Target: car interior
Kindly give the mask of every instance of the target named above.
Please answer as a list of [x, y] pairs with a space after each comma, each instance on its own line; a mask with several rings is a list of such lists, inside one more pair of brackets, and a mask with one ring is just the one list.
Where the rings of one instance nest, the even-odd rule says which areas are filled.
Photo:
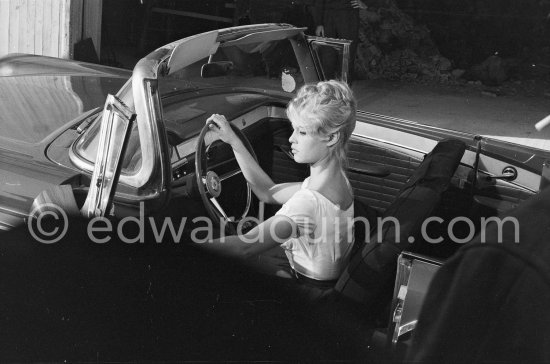
[[[354, 135], [349, 146], [349, 178], [354, 190], [357, 205], [364, 206], [371, 222], [373, 216], [397, 218], [401, 224], [401, 231], [393, 231], [391, 227], [383, 229], [381, 239], [374, 226], [370, 226], [372, 235], [365, 232], [369, 244], [356, 240], [356, 252], [335, 289], [342, 296], [361, 305], [371, 320], [383, 329], [374, 332], [373, 337], [380, 341], [379, 345], [397, 356], [404, 354], [412, 334], [423, 295], [438, 267], [470, 238], [482, 228], [477, 224], [474, 231], [464, 220], [453, 225], [453, 235], [463, 243], [453, 242], [448, 233], [449, 222], [455, 217], [467, 217], [476, 222], [481, 217], [495, 216], [533, 195], [533, 191], [501, 179], [489, 181], [483, 177], [477, 186], [472, 186], [473, 168], [461, 161], [467, 148], [464, 142], [454, 139], [440, 140], [428, 154]], [[291, 129], [284, 111], [284, 104], [277, 100], [259, 98], [251, 108], [239, 108], [243, 113], [232, 114], [230, 110], [223, 110], [234, 124], [244, 129], [244, 133], [251, 143], [262, 167], [278, 183], [303, 180], [308, 174], [307, 167], [294, 162], [288, 152]], [[174, 181], [186, 180], [185, 183], [176, 182], [184, 200], [190, 196], [189, 187], [193, 178], [193, 154], [188, 142], [174, 147], [178, 155], [186, 155], [185, 163], [175, 160], [173, 172]], [[230, 173], [236, 166], [231, 150], [221, 142], [213, 142], [207, 162], [221, 175]], [[238, 174], [235, 181], [223, 181], [223, 191], [231, 191], [229, 196], [222, 194], [220, 200], [229, 211], [244, 200], [243, 178]], [[424, 241], [420, 233], [422, 221], [430, 216], [439, 216], [444, 223], [428, 225], [427, 236], [444, 238], [436, 244]], [[276, 212], [280, 206], [261, 206], [254, 198], [250, 214], [267, 218]], [[203, 114], [196, 123], [198, 128], [204, 121]], [[415, 243], [406, 240], [412, 235]], [[409, 296], [405, 293], [410, 285]]]
[[[437, 269], [442, 263], [482, 229], [480, 219], [496, 216], [515, 207], [538, 191], [538, 165], [542, 160], [517, 147], [507, 146], [513, 150], [502, 159], [501, 146], [483, 138], [457, 133], [451, 138], [437, 130], [424, 130], [408, 123], [405, 129], [399, 122], [359, 111], [358, 118], [366, 122], [359, 126], [349, 142], [348, 159], [348, 176], [355, 194], [356, 216], [367, 217], [369, 227], [356, 226], [355, 251], [348, 266], [334, 288], [319, 295], [336, 295], [359, 307], [359, 314], [350, 316], [349, 320], [367, 320], [374, 329], [368, 341], [398, 357], [403, 355], [415, 326], [424, 293]], [[189, 217], [203, 216], [208, 209], [199, 192], [200, 177], [196, 171], [196, 151], [201, 150], [203, 169], [216, 172], [223, 184], [218, 200], [229, 220], [236, 224], [243, 210], [260, 220], [267, 219], [281, 207], [260, 203], [253, 195], [251, 201], [247, 198], [249, 191], [229, 146], [204, 134], [204, 146], [197, 142], [206, 120], [213, 113], [222, 114], [244, 133], [256, 155], [260, 165], [276, 183], [302, 181], [309, 173], [308, 167], [295, 162], [289, 152], [292, 129], [285, 111], [288, 95], [262, 91], [262, 85], [280, 88], [280, 65], [262, 64], [262, 53], [273, 52], [284, 58], [287, 48], [264, 45], [258, 47], [226, 46], [210, 59], [197, 62], [163, 84], [162, 110], [171, 163], [170, 204], [155, 214], [161, 219], [166, 216]], [[66, 143], [69, 138], [59, 138], [52, 143], [47, 152], [49, 158], [62, 164], [68, 163], [66, 150], [71, 147], [75, 152], [72, 157], [92, 161], [97, 152], [99, 137], [99, 121], [80, 133], [74, 147]], [[122, 167], [122, 174], [131, 175], [141, 167], [141, 151], [137, 125], [133, 125]], [[262, 84], [254, 89], [237, 83], [230, 88], [221, 86], [231, 77], [242, 74], [262, 78]], [[173, 84], [188, 78], [191, 71], [201, 76], [186, 90], [170, 91]], [[396, 218], [400, 223], [400, 229], [390, 224], [379, 228], [377, 218]], [[140, 188], [122, 184], [117, 192], [138, 193]], [[192, 86], [204, 81], [217, 87], [198, 89]], [[422, 221], [433, 216], [441, 219], [424, 227]]]
[[[435, 134], [423, 135], [411, 133], [409, 137], [425, 137], [427, 146], [423, 149], [387, 140], [399, 127], [384, 119], [384, 139], [373, 129], [364, 132], [359, 125], [349, 144], [349, 177], [356, 197], [356, 213], [366, 216], [387, 217], [393, 215], [405, 221], [404, 228], [397, 232], [390, 223], [379, 238], [375, 231], [356, 229], [356, 252], [337, 285], [331, 292], [322, 292], [320, 300], [300, 301], [309, 309], [301, 311], [286, 307], [278, 289], [264, 289], [272, 282], [265, 277], [254, 277], [247, 271], [233, 275], [236, 268], [197, 251], [190, 255], [184, 244], [170, 246], [183, 250], [176, 253], [166, 244], [159, 248], [131, 250], [131, 244], [115, 254], [103, 255], [91, 250], [87, 257], [71, 243], [65, 246], [71, 250], [71, 260], [56, 258], [43, 247], [43, 257], [33, 263], [36, 268], [28, 276], [32, 282], [29, 286], [24, 277], [13, 277], [13, 282], [24, 282], [29, 288], [46, 284], [44, 280], [56, 277], [58, 284], [49, 291], [40, 291], [37, 295], [40, 310], [62, 294], [62, 286], [81, 284], [87, 291], [74, 291], [116, 317], [112, 325], [126, 317], [130, 327], [144, 337], [148, 334], [132, 318], [134, 314], [149, 315], [153, 321], [157, 348], [152, 357], [170, 357], [168, 353], [185, 352], [191, 358], [224, 358], [229, 357], [256, 358], [259, 351], [274, 359], [285, 358], [289, 338], [273, 338], [268, 349], [258, 333], [275, 324], [292, 338], [302, 337], [307, 332], [315, 332], [315, 343], [289, 358], [355, 358], [378, 347], [386, 356], [403, 356], [412, 335], [425, 291], [438, 266], [465, 243], [453, 243], [447, 229], [452, 218], [464, 216], [475, 222], [482, 216], [496, 216], [506, 209], [512, 208], [536, 193], [536, 188], [522, 182], [523, 177], [537, 174], [512, 158], [504, 159], [487, 140], [479, 144], [460, 137], [448, 139]], [[307, 167], [294, 162], [288, 152], [291, 127], [285, 113], [286, 98], [235, 88], [206, 90], [190, 93], [175, 93], [163, 99], [167, 137], [171, 150], [172, 182], [171, 204], [157, 214], [162, 216], [190, 217], [204, 214], [205, 209], [196, 189], [195, 154], [197, 138], [208, 116], [214, 112], [223, 113], [241, 130], [250, 142], [261, 165], [276, 182], [301, 181], [308, 173]], [[223, 181], [219, 201], [229, 216], [238, 216], [246, 202], [246, 186], [230, 149], [219, 141], [205, 140], [209, 146], [206, 156], [207, 168], [229, 177]], [[317, 327], [318, 311], [327, 295], [342, 297], [346, 304], [334, 326], [323, 326], [327, 333], [340, 333], [345, 329], [365, 336], [355, 345], [334, 344]], [[130, 291], [102, 286], [123, 268], [126, 275], [138, 273], [152, 283], [154, 299], [148, 294], [143, 299], [147, 304], [129, 308], [127, 303], [149, 290], [136, 280], [129, 283]], [[76, 331], [86, 315], [79, 310], [71, 322], [63, 321], [63, 325], [74, 325], [71, 337], [56, 338], [67, 344], [78, 339], [84, 349], [98, 347], [90, 337], [105, 331], [93, 324], [88, 330]], [[125, 350], [104, 348], [122, 355], [109, 358], [124, 358], [141, 351], [122, 334], [126, 329], [105, 324], [111, 334], [105, 336]], [[61, 283], [69, 278], [64, 267], [80, 268], [92, 264], [99, 267], [97, 280]], [[68, 163], [64, 156], [72, 145], [63, 134], [47, 148], [48, 157], [61, 163]], [[90, 125], [75, 144], [81, 157], [93, 154], [95, 125]], [[276, 212], [279, 206], [263, 206], [253, 197], [248, 215], [267, 217]], [[430, 238], [444, 237], [438, 244], [421, 240], [421, 220], [427, 216], [439, 216], [444, 222], [428, 224], [426, 233]], [[129, 148], [137, 133], [134, 129], [124, 163], [127, 173], [139, 163], [139, 147]], [[512, 165], [519, 172], [516, 181], [493, 177], [491, 164], [498, 162], [496, 171]], [[467, 240], [472, 232], [467, 223], [460, 220], [452, 229], [457, 239]], [[39, 333], [22, 330], [6, 342], [18, 344]], [[222, 339], [223, 350], [210, 351], [207, 336]], [[94, 294], [100, 287], [118, 298], [114, 303]], [[52, 273], [44, 267], [53, 259], [58, 262], [59, 270]], [[315, 317], [304, 322], [297, 316], [298, 311]], [[514, 157], [523, 162], [528, 159], [519, 149]], [[118, 191], [135, 192], [133, 186], [124, 186]], [[361, 321], [368, 330], [354, 331]], [[293, 317], [290, 321], [281, 323], [281, 317]], [[473, 234], [477, 234], [482, 227], [475, 225]], [[359, 118], [364, 119], [369, 114], [359, 113]], [[75, 188], [83, 181], [74, 180]], [[88, 319], [93, 323], [99, 315]], [[299, 322], [299, 331], [292, 322]], [[65, 133], [76, 133], [76, 128]]]
[[[214, 112], [222, 114], [243, 132], [251, 144], [263, 169], [278, 183], [304, 180], [308, 173], [307, 166], [295, 163], [288, 151], [291, 128], [285, 112], [286, 98], [238, 88], [234, 88], [229, 92], [225, 89], [214, 88], [191, 93], [186, 92], [170, 94], [163, 98], [163, 108], [172, 168], [172, 206], [176, 206], [176, 212], [170, 206], [165, 213], [187, 216], [195, 216], [201, 213], [196, 209], [197, 186], [195, 172], [195, 156], [197, 137], [205, 124], [205, 120]], [[441, 243], [435, 244], [416, 242], [407, 246], [407, 250], [441, 259], [446, 258], [461, 245], [451, 242], [447, 234], [449, 221], [458, 216], [468, 217], [475, 222], [482, 216], [495, 216], [513, 207], [534, 194], [535, 190], [512, 181], [506, 176], [493, 176], [484, 170], [484, 164], [489, 165], [492, 155], [475, 149], [477, 144], [470, 142], [464, 155], [456, 156], [460, 162], [450, 174], [448, 183], [439, 182], [446, 187], [441, 193], [441, 199], [434, 207], [432, 215], [441, 217], [446, 223], [428, 225], [428, 236], [443, 237]], [[348, 176], [354, 190], [356, 202], [367, 206], [375, 216], [384, 216], [399, 199], [413, 176], [418, 172], [426, 155], [436, 147], [438, 135], [432, 136], [426, 151], [387, 142], [361, 132], [353, 135], [349, 143], [348, 160], [349, 165]], [[222, 142], [205, 140], [209, 146], [206, 155], [207, 168], [215, 171], [222, 179], [223, 189], [219, 199], [228, 216], [237, 216], [246, 201], [246, 184], [238, 170], [238, 166], [229, 147]], [[82, 134], [75, 144], [78, 157], [91, 160], [97, 146], [99, 123], [95, 123]], [[131, 174], [139, 167], [141, 155], [136, 123], [134, 125], [122, 167], [122, 174]], [[280, 206], [262, 206], [253, 198], [249, 215], [268, 219]], [[469, 225], [460, 221], [453, 226], [456, 237], [464, 240], [472, 233]], [[54, 142], [49, 149], [49, 157], [55, 160], [62, 154]], [[520, 170], [522, 174], [535, 174], [527, 170]]]

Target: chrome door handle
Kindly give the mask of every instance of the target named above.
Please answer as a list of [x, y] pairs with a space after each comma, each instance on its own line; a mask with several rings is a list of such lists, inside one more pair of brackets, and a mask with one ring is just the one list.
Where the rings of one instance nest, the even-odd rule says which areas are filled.
[[512, 181], [516, 179], [518, 174], [516, 168], [515, 168], [511, 166], [506, 166], [502, 171], [502, 175], [486, 176], [487, 181], [488, 180], [495, 180], [500, 179], [508, 181]]

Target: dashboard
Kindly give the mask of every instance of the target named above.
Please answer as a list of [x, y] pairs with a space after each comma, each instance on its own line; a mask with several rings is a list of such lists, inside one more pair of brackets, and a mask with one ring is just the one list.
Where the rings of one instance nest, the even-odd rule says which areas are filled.
[[[252, 138], [248, 131], [251, 127], [256, 126], [267, 119], [276, 118], [286, 118], [285, 110], [286, 106], [281, 99], [257, 93], [228, 93], [178, 100], [178, 97], [163, 102], [164, 120], [169, 140], [173, 179], [176, 180], [194, 171], [194, 155], [196, 150], [198, 136], [205, 124], [207, 118], [214, 113], [225, 115], [230, 122], [244, 132], [247, 137]], [[209, 164], [218, 165], [224, 161], [229, 162], [235, 158], [229, 148], [219, 144], [225, 144], [219, 141], [212, 132], [205, 135], [205, 143], [209, 150], [208, 156]]]

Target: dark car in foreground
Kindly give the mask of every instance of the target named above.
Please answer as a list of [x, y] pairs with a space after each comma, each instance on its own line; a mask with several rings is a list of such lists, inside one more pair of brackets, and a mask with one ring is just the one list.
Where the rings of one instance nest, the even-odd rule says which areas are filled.
[[0, 60], [0, 150], [2, 186], [0, 190], [0, 227], [5, 231], [0, 247], [1, 273], [0, 357], [8, 361], [287, 360], [355, 360], [386, 353], [386, 344], [398, 353], [414, 331], [430, 280], [446, 260], [489, 226], [516, 226], [504, 216], [540, 192], [550, 152], [359, 110], [350, 146], [348, 174], [356, 197], [356, 216], [365, 204], [379, 217], [376, 224], [356, 228], [356, 253], [336, 287], [307, 298], [286, 283], [252, 273], [236, 263], [203, 254], [195, 245], [205, 243], [212, 234], [240, 231], [272, 215], [278, 207], [259, 203], [244, 180], [231, 150], [202, 128], [211, 113], [225, 114], [276, 183], [303, 180], [308, 169], [294, 162], [289, 151], [290, 126], [284, 108], [299, 86], [324, 79], [322, 57], [327, 51], [340, 58], [340, 77], [346, 79], [348, 41], [304, 36], [303, 29], [283, 24], [263, 24], [222, 29], [192, 36], [157, 49], [139, 61], [132, 73], [107, 67], [28, 55], [11, 55]]

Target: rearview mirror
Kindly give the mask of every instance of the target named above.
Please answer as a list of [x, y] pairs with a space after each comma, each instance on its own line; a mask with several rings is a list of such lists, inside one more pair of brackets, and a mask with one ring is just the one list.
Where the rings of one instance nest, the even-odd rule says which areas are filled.
[[108, 95], [105, 105], [102, 117], [99, 144], [94, 168], [89, 190], [84, 204], [81, 210], [82, 215], [88, 218], [104, 216], [110, 209], [116, 185], [120, 174], [121, 164], [131, 128], [136, 116], [127, 106], [115, 96]]
[[233, 62], [229, 61], [216, 61], [218, 62], [207, 63], [202, 65], [201, 70], [201, 77], [204, 78], [224, 76], [228, 74], [234, 67]]

